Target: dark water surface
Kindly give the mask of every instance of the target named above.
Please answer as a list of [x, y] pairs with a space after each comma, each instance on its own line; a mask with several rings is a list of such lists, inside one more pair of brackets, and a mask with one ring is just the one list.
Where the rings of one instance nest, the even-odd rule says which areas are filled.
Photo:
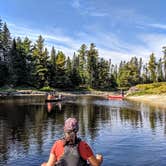
[[80, 128], [79, 135], [82, 139], [87, 141], [95, 153], [102, 153], [104, 157], [103, 166], [162, 166], [166, 165], [166, 110], [155, 107], [151, 107], [142, 103], [131, 102], [123, 100], [108, 100], [97, 97], [91, 97], [82, 97], [72, 98], [60, 103], [45, 103], [43, 97], [22, 97], [7, 99], [0, 99], [0, 165], [21, 166], [39, 166], [44, 161], [48, 159], [50, 150], [55, 140], [63, 136], [63, 121], [69, 117], [74, 117], [78, 118]]

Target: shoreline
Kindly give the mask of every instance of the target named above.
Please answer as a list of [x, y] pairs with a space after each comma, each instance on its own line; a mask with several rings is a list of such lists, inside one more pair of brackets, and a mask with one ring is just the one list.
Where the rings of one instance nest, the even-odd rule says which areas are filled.
[[[84, 95], [87, 96], [85, 95], [89, 96], [87, 95], [96, 96], [100, 96], [105, 97], [109, 95], [115, 94], [114, 92], [102, 91], [56, 91], [56, 95], [60, 94], [66, 96], [80, 96]], [[9, 97], [12, 96], [33, 96], [44, 95], [42, 96], [48, 95], [46, 94], [50, 92], [35, 91], [29, 90], [17, 90], [19, 91], [9, 92], [4, 92], [0, 91], [0, 95], [1, 97], [6, 96], [4, 97], [9, 96]]]
[[[164, 108], [166, 108], [166, 94], [162, 94], [158, 95], [150, 94], [152, 95], [146, 94], [148, 95], [132, 96], [125, 96], [124, 99], [127, 100], [139, 102], [141, 102], [152, 105], [152, 106], [156, 106]], [[59, 94], [66, 96], [96, 96], [100, 97], [107, 98], [108, 95], [118, 95], [118, 94], [114, 92], [104, 91], [56, 91], [57, 96]], [[0, 97], [9, 97], [26, 96], [46, 96], [48, 92], [37, 91], [29, 90], [17, 90], [19, 91], [11, 92], [4, 92], [0, 91]]]
[[134, 96], [129, 96], [125, 97], [125, 99], [138, 102], [141, 102], [152, 105], [152, 106], [156, 106], [164, 108], [166, 108], [166, 94], [155, 95], [153, 94], [149, 95], [150, 94], [146, 95]]

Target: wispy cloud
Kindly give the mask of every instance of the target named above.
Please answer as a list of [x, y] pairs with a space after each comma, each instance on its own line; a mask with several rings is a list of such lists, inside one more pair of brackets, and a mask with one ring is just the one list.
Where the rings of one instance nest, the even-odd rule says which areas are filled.
[[136, 44], [134, 45], [125, 41], [123, 41], [123, 39], [116, 35], [112, 33], [108, 32], [94, 31], [94, 29], [90, 29], [87, 33], [83, 32], [76, 34], [75, 33], [75, 37], [71, 37], [63, 34], [63, 30], [62, 29], [60, 34], [59, 31], [60, 28], [58, 28], [57, 33], [55, 28], [54, 33], [49, 33], [43, 32], [39, 30], [32, 30], [32, 29], [20, 26], [16, 26], [15, 24], [8, 24], [13, 36], [18, 37], [19, 36], [23, 38], [27, 35], [33, 41], [37, 40], [38, 36], [41, 34], [45, 40], [46, 45], [49, 49], [49, 51], [53, 45], [57, 49], [55, 50], [60, 50], [64, 52], [67, 56], [72, 56], [74, 52], [78, 50], [83, 43], [87, 44], [88, 46], [91, 42], [95, 43], [99, 52], [100, 57], [103, 57], [107, 59], [111, 59], [114, 64], [118, 64], [121, 60], [125, 60], [128, 61], [132, 56], [142, 57], [144, 61], [148, 61], [149, 55], [153, 52], [155, 53], [157, 57], [161, 57], [162, 53], [161, 54], [162, 45], [163, 47], [166, 43], [166, 35], [156, 34], [152, 33], [140, 34], [135, 38], [142, 44]]
[[[127, 53], [126, 53], [124, 58], [124, 55], [123, 50], [117, 51], [114, 51], [112, 50], [116, 48], [116, 50], [120, 47], [120, 44], [118, 40], [116, 37], [112, 38], [106, 37], [107, 35], [102, 34], [90, 35], [86, 34], [88, 33], [84, 33], [77, 35], [79, 36], [79, 40], [77, 39], [73, 39], [72, 37], [60, 35], [60, 36], [54, 32], [54, 34], [48, 34], [41, 32], [43, 31], [34, 30], [27, 28], [20, 26], [22, 27], [19, 27], [14, 24], [9, 24], [9, 28], [11, 29], [12, 34], [14, 37], [18, 37], [19, 36], [23, 38], [26, 36], [28, 36], [31, 40], [36, 41], [39, 35], [41, 34], [45, 40], [46, 42], [46, 46], [48, 47], [49, 51], [53, 45], [56, 49], [57, 50], [62, 50], [66, 55], [70, 56], [74, 55], [72, 54], [79, 49], [82, 43], [83, 44], [84, 43], [88, 45], [92, 42], [94, 42], [97, 44], [97, 48], [99, 48], [100, 57], [105, 57], [103, 58], [109, 59], [111, 58], [114, 63], [118, 63], [120, 60], [121, 59], [126, 59], [127, 57]], [[112, 47], [110, 47], [110, 42], [111, 44]], [[101, 40], [102, 42], [102, 43], [100, 42]], [[101, 44], [101, 48], [100, 46]]]
[[[18, 37], [25, 38], [26, 36], [31, 40], [34, 42], [36, 41], [39, 35], [43, 35], [42, 36], [45, 40], [45, 44], [49, 51], [50, 51], [52, 46], [54, 46], [55, 47], [57, 51], [62, 51], [64, 52], [66, 56], [73, 56], [73, 53], [78, 50], [82, 43], [79, 43], [81, 42], [73, 39], [73, 38], [60, 34], [59, 33], [59, 28], [56, 32], [56, 29], [51, 33], [42, 32], [41, 30], [35, 30], [30, 28], [19, 26], [17, 26], [14, 24], [9, 23], [8, 25], [11, 32], [12, 36], [17, 38]], [[61, 32], [62, 34], [62, 31]]]
[[82, 15], [85, 15], [93, 17], [105, 17], [109, 15], [107, 12], [103, 11], [94, 11], [86, 9], [87, 10], [83, 10], [79, 13]]
[[122, 60], [126, 60], [126, 61], [130, 60], [131, 57], [135, 56], [139, 58], [142, 58], [144, 62], [147, 62], [149, 59], [149, 57], [152, 52], [155, 53], [156, 58], [158, 59], [162, 57], [163, 56], [162, 47], [166, 45], [166, 35], [162, 34], [154, 33], [149, 33], [141, 33], [136, 36], [135, 40], [137, 40], [137, 44], [132, 44], [134, 43], [127, 42], [117, 36], [113, 34], [108, 33], [106, 34], [104, 33], [97, 36], [96, 41], [98, 41], [97, 47], [98, 46], [100, 52], [102, 53], [99, 55], [108, 59], [109, 58], [111, 59], [113, 63], [118, 63]]
[[122, 61], [126, 61], [130, 59], [129, 58], [133, 55], [127, 53], [116, 51], [111, 51], [113, 50], [99, 48], [99, 54], [102, 58], [103, 57], [108, 60], [111, 59], [111, 62], [114, 64], [119, 64], [121, 60]]
[[139, 23], [146, 22], [146, 21], [148, 18], [144, 15], [139, 13], [133, 8], [127, 8], [118, 4], [119, 5], [114, 5], [112, 2], [108, 1], [103, 2], [99, 1], [98, 2], [94, 1], [82, 1], [81, 3], [81, 0], [73, 0], [71, 4], [71, 6], [74, 8], [79, 10], [77, 11], [81, 14], [79, 15], [85, 15], [95, 17], [109, 17], [111, 20], [111, 22], [126, 22], [126, 25], [128, 22], [133, 23]]
[[80, 4], [81, 6], [80, 1], [81, 0], [72, 0], [72, 4], [71, 2], [72, 7], [77, 9], [80, 8]]
[[157, 54], [156, 55], [157, 57], [161, 57], [163, 55], [162, 51], [162, 47], [165, 46], [166, 46], [166, 35], [164, 34], [154, 33], [150, 33], [148, 34], [144, 34], [140, 35], [140, 39], [144, 42], [144, 46], [153, 52]]
[[[87, 1], [83, 0], [72, 0], [68, 1], [64, 0], [53, 5], [49, 4], [49, 11], [44, 12], [43, 15], [35, 11], [34, 11], [29, 15], [25, 17], [27, 20], [21, 22], [24, 26], [17, 24], [10, 24], [8, 19], [7, 21], [13, 37], [17, 37], [19, 36], [23, 38], [27, 35], [34, 43], [40, 34], [42, 35], [45, 40], [46, 46], [50, 49], [52, 45], [58, 50], [62, 50], [67, 55], [72, 56], [74, 52], [78, 50], [83, 43], [89, 46], [90, 43], [95, 43], [101, 57], [112, 60], [113, 63], [118, 63], [122, 60], [128, 61], [132, 56], [143, 57], [144, 60], [148, 60], [149, 56], [153, 51], [158, 58], [162, 55], [162, 48], [166, 43], [166, 35], [160, 34], [166, 29], [166, 25], [153, 20], [157, 20], [157, 15], [152, 15], [155, 17], [148, 17], [147, 11], [140, 10], [140, 6], [137, 6], [132, 0], [130, 4], [121, 3], [110, 0], [100, 1], [102, 0], [91, 0]], [[12, 20], [22, 20], [18, 14], [19, 9], [21, 10], [20, 6], [13, 16], [9, 16], [9, 18], [14, 16], [19, 18]], [[41, 3], [41, 7], [45, 8], [45, 3]], [[26, 27], [29, 21], [32, 27]], [[38, 29], [33, 29], [32, 26], [40, 28]], [[64, 11], [63, 15], [60, 14], [63, 9]], [[69, 19], [73, 19], [72, 24]], [[36, 25], [36, 20], [40, 21]], [[52, 26], [56, 24], [56, 28]], [[46, 13], [51, 11], [51, 14]], [[37, 19], [40, 16], [41, 20]], [[34, 16], [34, 19], [30, 16]], [[56, 12], [54, 9], [56, 7]]]
[[162, 24], [155, 23], [151, 24], [146, 24], [149, 26], [155, 28], [163, 29], [166, 30], [166, 24]]
[[11, 30], [12, 34], [12, 36], [16, 37], [21, 36], [19, 37], [24, 37], [28, 36], [30, 39], [34, 41], [37, 40], [38, 36], [41, 35], [42, 35], [44, 39], [45, 39], [47, 43], [48, 42], [53, 45], [57, 44], [58, 45], [66, 45], [67, 48], [71, 48], [74, 49], [78, 48], [79, 44], [78, 40], [76, 43], [75, 40], [73, 38], [66, 36], [62, 34], [59, 34], [59, 28], [58, 31], [54, 30], [53, 33], [47, 33], [40, 30], [28, 28], [20, 26], [17, 26], [14, 24], [9, 23], [8, 25], [10, 30]]
[[[156, 36], [158, 40], [161, 38], [164, 39], [164, 36], [157, 36], [157, 34], [140, 34], [135, 38], [142, 44], [135, 44], [124, 41], [123, 39], [118, 36], [114, 34], [109, 32], [105, 33], [99, 32], [101, 31], [95, 31], [99, 33], [96, 33], [96, 34], [89, 32], [91, 33], [80, 33], [78, 37], [82, 39], [82, 41], [93, 42], [95, 42], [99, 51], [100, 58], [101, 57], [103, 57], [107, 59], [111, 59], [113, 63], [114, 63], [118, 64], [121, 60], [123, 61], [125, 60], [126, 61], [130, 60], [131, 57], [135, 56], [139, 58], [141, 58], [142, 56], [143, 61], [148, 61], [149, 57], [152, 52], [156, 53], [157, 57], [161, 56], [160, 49], [161, 51], [161, 46], [163, 42], [159, 44], [160, 43], [156, 44], [157, 40], [150, 40], [150, 35], [154, 37], [155, 38]], [[148, 41], [148, 45], [147, 43]]]
[[103, 17], [108, 15], [108, 14], [107, 12], [100, 9], [95, 8], [94, 6], [88, 5], [84, 3], [80, 3], [82, 2], [79, 0], [73, 0], [71, 4], [72, 7], [78, 10], [78, 12], [82, 15], [86, 15], [94, 17]]
[[97, 17], [101, 17], [108, 16], [108, 13], [104, 12], [99, 12], [87, 11], [87, 13], [91, 16]]

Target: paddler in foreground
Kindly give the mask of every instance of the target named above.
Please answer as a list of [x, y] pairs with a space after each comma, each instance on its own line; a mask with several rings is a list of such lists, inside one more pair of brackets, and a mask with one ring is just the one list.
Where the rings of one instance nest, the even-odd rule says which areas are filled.
[[102, 155], [96, 154], [96, 157], [93, 153], [92, 150], [88, 144], [84, 141], [77, 137], [77, 133], [79, 128], [77, 120], [74, 118], [70, 118], [66, 120], [64, 126], [64, 138], [61, 139], [56, 141], [53, 146], [51, 150], [48, 162], [43, 163], [41, 166], [89, 166], [87, 165], [96, 166], [100, 166], [103, 160], [103, 159]]

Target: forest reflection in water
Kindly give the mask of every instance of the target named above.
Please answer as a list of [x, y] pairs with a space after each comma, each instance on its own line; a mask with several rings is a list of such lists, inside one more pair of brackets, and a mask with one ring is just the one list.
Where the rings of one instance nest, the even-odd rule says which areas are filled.
[[[152, 162], [161, 166], [166, 158], [162, 156], [156, 161], [153, 154], [150, 156], [144, 154], [149, 147], [152, 152], [158, 152], [163, 153], [166, 149], [166, 138], [166, 109], [151, 107], [142, 103], [130, 102], [123, 100], [118, 100], [110, 101], [102, 98], [86, 96], [87, 97], [80, 97], [72, 98], [66, 101], [57, 103], [45, 103], [41, 97], [22, 98], [6, 100], [0, 103], [0, 165], [38, 165], [48, 158], [49, 152], [52, 145], [55, 140], [63, 136], [63, 121], [69, 117], [76, 117], [79, 121], [80, 130], [79, 131], [79, 135], [90, 144], [94, 151], [102, 153], [105, 157], [103, 165], [131, 165], [135, 163], [134, 165], [146, 164]], [[140, 160], [139, 163], [134, 162], [136, 158]], [[124, 158], [127, 152], [128, 158]], [[137, 154], [133, 155], [134, 149]]]

